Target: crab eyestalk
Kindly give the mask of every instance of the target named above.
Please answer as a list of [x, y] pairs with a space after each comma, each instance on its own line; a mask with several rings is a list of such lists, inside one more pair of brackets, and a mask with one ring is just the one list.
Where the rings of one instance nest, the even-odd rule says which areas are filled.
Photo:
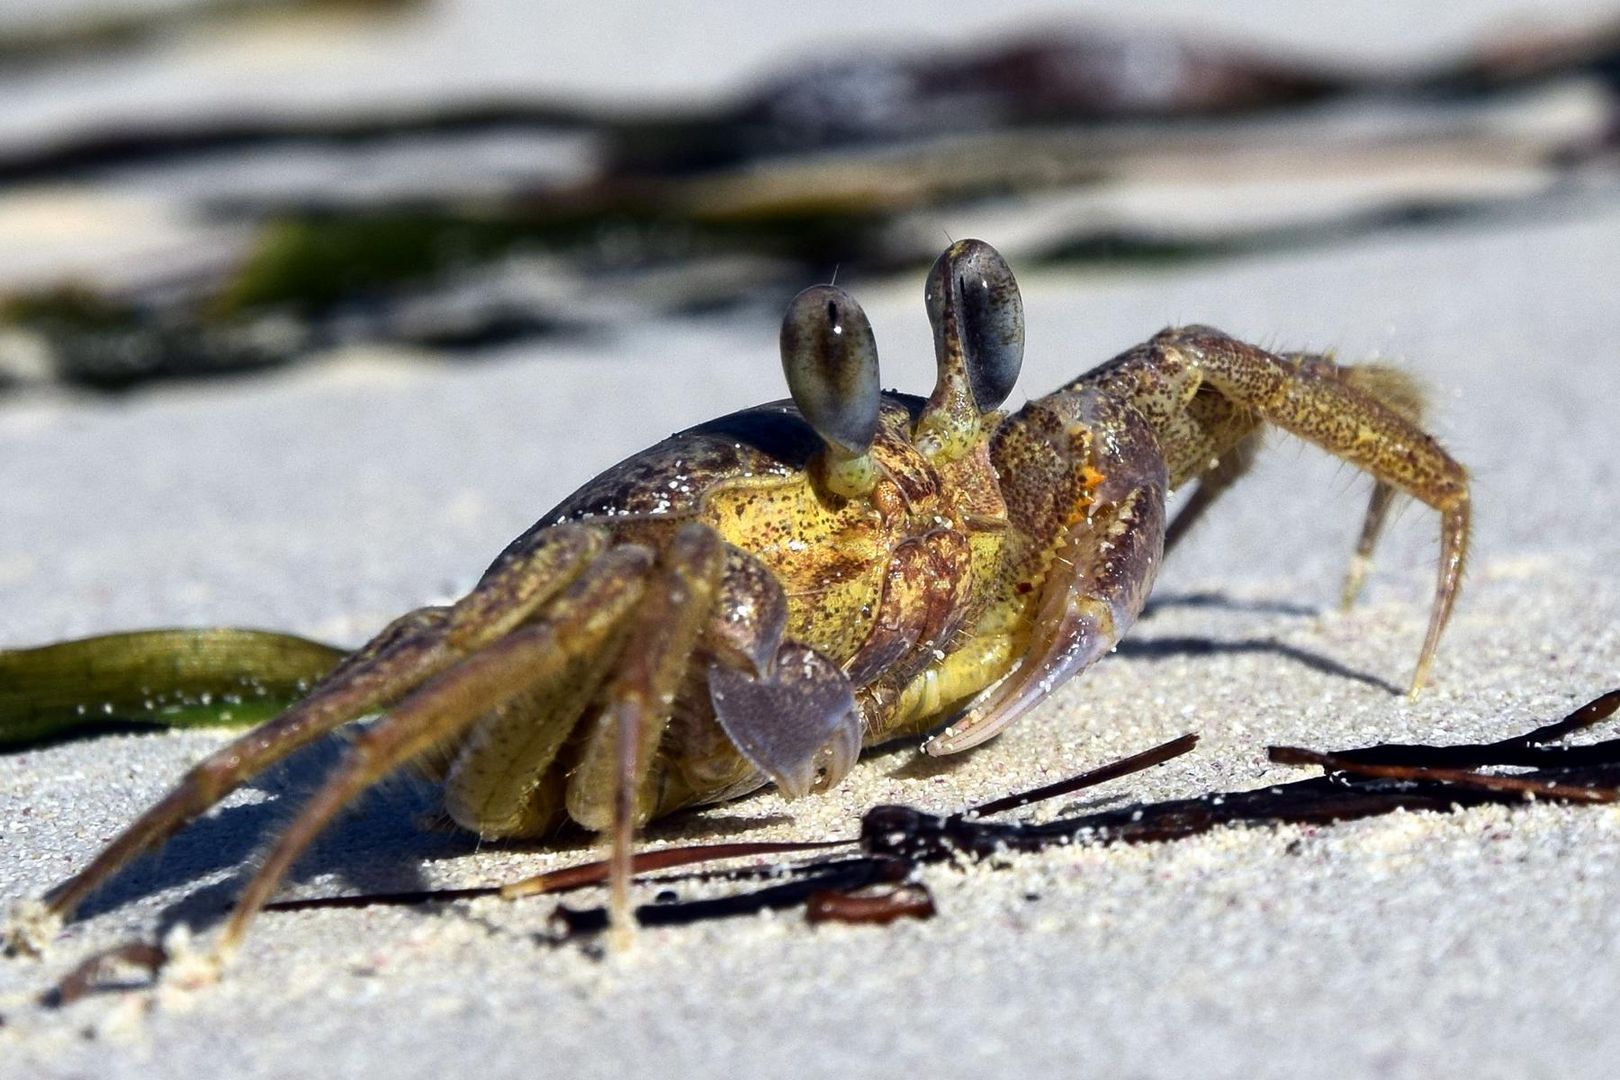
[[828, 489], [845, 498], [869, 494], [876, 482], [878, 470], [869, 451], [877, 431], [881, 393], [876, 345], [869, 322], [862, 308], [842, 289], [824, 284], [804, 290], [791, 301], [781, 327], [780, 346], [783, 367], [793, 400], [801, 413], [824, 442], [823, 476]]
[[977, 239], [955, 242], [936, 261], [927, 279], [925, 301], [934, 336], [938, 373], [937, 384], [916, 426], [914, 441], [926, 456], [953, 459], [962, 455], [976, 442], [985, 415], [994, 411], [1011, 392], [1021, 367], [1024, 343], [1024, 317], [1020, 293], [1014, 276], [1003, 257], [990, 245]]

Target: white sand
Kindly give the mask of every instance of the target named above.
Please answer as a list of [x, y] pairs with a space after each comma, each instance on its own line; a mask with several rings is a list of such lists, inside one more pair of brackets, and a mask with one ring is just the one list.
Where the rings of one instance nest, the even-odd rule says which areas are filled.
[[[255, 848], [335, 757], [323, 747], [271, 777], [119, 879], [42, 963], [0, 959], [0, 1076], [712, 1076], [716, 1075], [1549, 1076], [1609, 1067], [1620, 1047], [1612, 1006], [1620, 997], [1620, 810], [1547, 807], [1388, 818], [1329, 829], [1225, 832], [1178, 844], [1017, 857], [1004, 870], [929, 870], [940, 917], [886, 928], [807, 927], [796, 914], [645, 934], [632, 955], [607, 959], [543, 940], [553, 900], [264, 916], [224, 984], [200, 993], [106, 995], [51, 1013], [31, 997], [89, 953], [182, 918], [214, 918]], [[887, 800], [946, 810], [1088, 767], [1190, 729], [1205, 737], [1196, 755], [1097, 792], [1099, 799], [1156, 799], [1307, 775], [1264, 763], [1266, 742], [1345, 746], [1388, 740], [1459, 741], [1517, 733], [1620, 683], [1619, 509], [1620, 212], [1571, 204], [1539, 221], [1426, 232], [1131, 279], [1024, 273], [1031, 337], [1023, 387], [1037, 393], [1172, 321], [1207, 321], [1266, 343], [1401, 358], [1434, 386], [1438, 430], [1476, 474], [1477, 552], [1430, 691], [1414, 704], [1397, 694], [1415, 658], [1431, 589], [1434, 517], [1413, 506], [1397, 522], [1364, 606], [1345, 616], [1331, 609], [1365, 495], [1363, 481], [1286, 439], [1165, 571], [1155, 609], [1123, 648], [1000, 740], [960, 761], [926, 765], [904, 750], [867, 760], [837, 793], [788, 807], [770, 795], [725, 807], [658, 836], [846, 836], [865, 807]], [[357, 642], [395, 612], [465, 587], [512, 534], [598, 468], [679, 426], [777, 393], [773, 324], [738, 317], [636, 328], [612, 343], [520, 348], [485, 364], [450, 368], [359, 356], [262, 380], [145, 392], [120, 401], [36, 396], [0, 407], [0, 647], [154, 624], [251, 624]], [[111, 738], [0, 758], [0, 897], [34, 896], [75, 867], [222, 735], [198, 733]], [[414, 828], [432, 795], [399, 784], [336, 827], [297, 873], [299, 894], [496, 882], [581, 856], [472, 851], [465, 839]], [[891, 384], [918, 391], [932, 381], [918, 281], [866, 293]]]

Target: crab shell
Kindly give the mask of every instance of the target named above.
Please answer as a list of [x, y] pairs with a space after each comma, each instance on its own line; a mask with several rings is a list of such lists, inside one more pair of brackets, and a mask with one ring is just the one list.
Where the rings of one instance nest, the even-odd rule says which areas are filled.
[[[574, 522], [607, 529], [615, 542], [663, 551], [680, 528], [695, 522], [712, 528], [728, 546], [728, 564], [715, 623], [705, 635], [676, 696], [654, 768], [660, 777], [653, 814], [736, 796], [775, 779], [791, 796], [828, 787], [846, 772], [860, 746], [897, 736], [873, 703], [887, 700], [936, 658], [942, 645], [985, 610], [1000, 561], [1006, 514], [985, 437], [965, 456], [930, 460], [914, 445], [913, 432], [926, 403], [921, 397], [885, 392], [871, 450], [878, 479], [869, 494], [846, 498], [829, 491], [820, 469], [825, 444], [792, 401], [779, 401], [739, 411], [682, 431], [604, 471], [547, 513], [494, 563], [533, 546], [547, 530]], [[858, 702], [852, 742], [821, 756], [810, 779], [796, 763], [773, 759], [769, 742], [791, 717], [759, 717], [757, 727], [775, 727], [774, 734], [732, 723], [717, 683], [741, 690], [729, 673], [742, 664], [717, 662], [717, 655], [741, 652], [741, 641], [770, 642], [750, 663], [769, 670], [780, 642], [806, 647], [838, 669]]]

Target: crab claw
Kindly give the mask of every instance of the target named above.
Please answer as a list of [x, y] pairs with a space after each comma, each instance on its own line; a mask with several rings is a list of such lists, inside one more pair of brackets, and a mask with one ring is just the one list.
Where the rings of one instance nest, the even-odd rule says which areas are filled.
[[[1163, 556], [1167, 473], [1153, 433], [1139, 414], [1096, 395], [1083, 397], [1064, 434], [1070, 437], [1065, 456], [1075, 475], [1091, 477], [1086, 512], [1061, 529], [1033, 616], [1023, 660], [1001, 679], [989, 686], [921, 745], [928, 756], [943, 756], [972, 748], [995, 736], [1058, 686], [1108, 653], [1139, 616]], [[1091, 433], [1110, 432], [1106, 456], [1097, 452]]]
[[859, 753], [864, 726], [849, 682], [837, 665], [806, 646], [789, 641], [779, 649], [770, 675], [757, 677], [714, 663], [709, 668], [709, 693], [719, 724], [740, 752], [754, 765], [772, 778], [787, 798], [798, 798], [833, 785], [849, 771]]

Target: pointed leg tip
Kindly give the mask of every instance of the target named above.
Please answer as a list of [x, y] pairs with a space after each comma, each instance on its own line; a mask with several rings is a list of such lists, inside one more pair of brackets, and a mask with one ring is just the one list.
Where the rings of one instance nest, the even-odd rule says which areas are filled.
[[199, 948], [194, 942], [189, 926], [182, 923], [173, 927], [162, 939], [161, 952], [164, 958], [161, 969], [161, 987], [184, 993], [217, 985], [237, 952], [239, 934], [232, 936], [229, 929], [212, 948]]
[[[246, 934], [250, 922], [262, 907], [262, 901], [249, 903], [240, 900], [219, 936], [214, 949], [206, 953], [192, 952], [197, 956], [207, 956], [221, 968], [236, 955]], [[190, 951], [182, 938], [178, 950], [181, 954]]]
[[609, 951], [616, 955], [624, 955], [632, 951], [636, 941], [638, 926], [632, 913], [621, 920], [616, 914], [611, 923], [609, 933]]
[[1419, 697], [1428, 680], [1428, 664], [1424, 664], [1415, 672], [1408, 689], [1406, 696], [1408, 701], [1416, 701]]
[[1355, 606], [1361, 595], [1370, 565], [1370, 560], [1363, 556], [1358, 555], [1353, 559], [1342, 586], [1340, 600], [1340, 611], [1349, 611]]
[[0, 939], [3, 955], [42, 958], [61, 929], [64, 921], [63, 916], [42, 900], [28, 900], [15, 904]]
[[630, 896], [630, 888], [635, 873], [632, 849], [633, 836], [627, 830], [615, 838], [609, 860], [609, 947], [612, 952], [621, 953], [629, 949], [634, 940], [637, 924]]
[[634, 944], [638, 928], [638, 922], [630, 902], [628, 878], [616, 877], [611, 886], [609, 910], [608, 945], [612, 953], [622, 955], [630, 951]]
[[537, 894], [543, 891], [540, 885], [540, 875], [536, 875], [521, 880], [504, 884], [500, 888], [498, 896], [501, 900], [510, 902]]

